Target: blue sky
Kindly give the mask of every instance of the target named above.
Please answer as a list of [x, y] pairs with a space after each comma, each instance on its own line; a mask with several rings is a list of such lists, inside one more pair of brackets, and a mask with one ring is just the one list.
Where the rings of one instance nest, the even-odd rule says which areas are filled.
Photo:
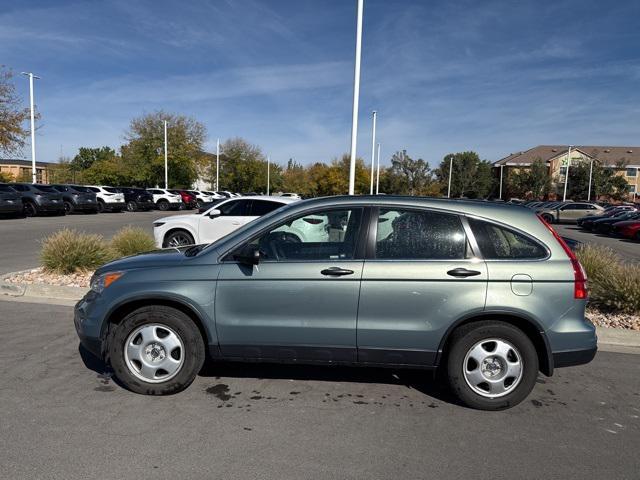
[[[355, 0], [65, 1], [0, 1], [0, 62], [18, 72], [31, 70], [43, 78], [36, 83], [36, 101], [43, 116], [37, 140], [39, 160], [55, 161], [60, 155], [73, 156], [79, 146], [120, 146], [130, 118], [160, 109], [194, 116], [208, 127], [208, 150], [215, 150], [215, 139], [241, 136], [259, 145], [280, 164], [292, 157], [301, 162], [327, 161], [349, 150], [355, 28]], [[385, 164], [393, 151], [404, 148], [435, 166], [448, 151], [474, 150], [489, 161], [540, 144], [640, 145], [640, 4], [637, 0], [608, 2], [588, 0], [548, 1], [365, 0], [364, 34], [358, 155], [370, 159], [370, 111], [379, 110], [378, 134]], [[17, 76], [19, 90], [28, 102], [28, 81]]]

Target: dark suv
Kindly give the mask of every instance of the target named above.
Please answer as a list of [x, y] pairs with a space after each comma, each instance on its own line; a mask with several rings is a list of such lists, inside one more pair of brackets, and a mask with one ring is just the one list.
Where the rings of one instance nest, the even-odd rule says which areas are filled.
[[33, 216], [44, 213], [52, 213], [60, 215], [65, 215], [65, 209], [62, 195], [52, 187], [48, 185], [21, 183], [10, 184], [10, 186], [20, 194], [24, 207], [24, 213], [28, 216]]
[[155, 205], [153, 199], [153, 195], [143, 189], [130, 187], [117, 187], [118, 190], [124, 194], [126, 206], [126, 209], [131, 212], [143, 210], [144, 211], [149, 211], [155, 208]]
[[60, 184], [57, 185], [51, 185], [55, 190], [61, 193], [66, 213], [70, 214], [76, 211], [91, 213], [98, 213], [97, 196], [85, 187]]
[[18, 192], [10, 187], [9, 185], [4, 184], [0, 184], [0, 214], [3, 215], [9, 214], [14, 215], [23, 213], [23, 207], [22, 200]]

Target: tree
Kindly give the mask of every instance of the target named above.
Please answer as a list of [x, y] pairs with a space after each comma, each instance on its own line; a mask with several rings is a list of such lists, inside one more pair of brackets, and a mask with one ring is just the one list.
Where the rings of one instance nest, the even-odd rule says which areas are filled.
[[522, 169], [507, 176], [506, 184], [509, 195], [521, 198], [529, 198], [540, 199], [545, 197], [552, 191], [551, 181], [546, 164], [538, 157], [531, 165], [529, 169]]
[[73, 170], [79, 172], [88, 169], [93, 166], [94, 163], [105, 160], [108, 160], [116, 156], [116, 151], [106, 145], [100, 148], [94, 148], [80, 147], [79, 151], [71, 161], [70, 166]]
[[0, 172], [0, 183], [6, 183], [15, 181], [15, 178], [11, 174], [4, 172]]
[[495, 184], [495, 180], [492, 174], [492, 166], [490, 162], [484, 160], [480, 160], [478, 154], [472, 151], [468, 151], [459, 153], [446, 155], [435, 173], [440, 182], [443, 194], [447, 194], [449, 174], [450, 159], [453, 155], [453, 165], [451, 189], [451, 197], [484, 198], [488, 196], [494, 188]]
[[[234, 138], [226, 141], [222, 146], [224, 158], [221, 154], [220, 169], [220, 187], [235, 192], [266, 192], [267, 178], [267, 160], [259, 146], [251, 144], [242, 138]], [[271, 185], [271, 190], [277, 190], [281, 185], [281, 167], [272, 164], [270, 177]]]
[[282, 172], [283, 190], [289, 192], [295, 192], [307, 196], [312, 196], [309, 179], [307, 170], [303, 166], [292, 159], [288, 160], [286, 169]]
[[26, 138], [30, 132], [23, 127], [26, 120], [30, 118], [30, 110], [27, 108], [19, 108], [23, 101], [16, 92], [15, 87], [11, 80], [13, 78], [13, 74], [10, 70], [6, 70], [3, 65], [0, 65], [0, 153], [7, 155], [18, 153], [24, 147]]
[[[168, 122], [168, 166], [170, 187], [186, 188], [191, 186], [197, 177], [196, 163], [201, 155], [206, 137], [206, 129], [203, 124], [190, 117], [158, 111], [132, 120], [129, 129], [124, 136], [128, 143], [121, 147], [121, 158], [126, 175], [136, 185], [145, 186], [164, 185], [164, 121]], [[108, 164], [105, 167], [116, 167]]]
[[422, 159], [415, 160], [408, 155], [405, 149], [395, 153], [391, 159], [391, 167], [384, 169], [381, 173], [380, 185], [383, 192], [387, 193], [411, 195], [437, 195], [440, 188], [439, 184], [435, 182], [433, 174], [428, 163]]

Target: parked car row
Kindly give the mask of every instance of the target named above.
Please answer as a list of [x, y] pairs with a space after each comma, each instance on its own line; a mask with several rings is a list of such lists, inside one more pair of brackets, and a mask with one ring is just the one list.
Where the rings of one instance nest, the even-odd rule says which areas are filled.
[[596, 203], [588, 202], [560, 201], [552, 201], [538, 202], [534, 201], [524, 203], [523, 205], [533, 210], [544, 219], [547, 223], [574, 223], [580, 218], [587, 216], [598, 215], [602, 213], [605, 209]]
[[588, 216], [578, 219], [577, 224], [584, 230], [590, 231], [594, 233], [608, 235], [640, 241], [640, 213], [636, 207], [624, 206], [618, 206], [605, 209], [600, 215], [592, 216]]
[[121, 212], [126, 209], [131, 212], [157, 209], [163, 211], [172, 210], [195, 209], [207, 205], [207, 209], [216, 202], [241, 196], [241, 194], [224, 191], [210, 191], [152, 188], [146, 189], [132, 187], [116, 186], [56, 184], [48, 185], [24, 183], [1, 183], [0, 188], [0, 214], [32, 216], [47, 214], [61, 215], [75, 213]]

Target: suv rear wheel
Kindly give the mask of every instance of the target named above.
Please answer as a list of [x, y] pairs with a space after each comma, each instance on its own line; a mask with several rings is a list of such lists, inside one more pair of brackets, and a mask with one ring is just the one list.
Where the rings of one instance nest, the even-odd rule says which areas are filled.
[[136, 202], [134, 201], [128, 201], [126, 204], [126, 208], [129, 212], [133, 212], [137, 211], [138, 208]]
[[68, 215], [69, 214], [73, 213], [74, 209], [74, 208], [73, 204], [69, 201], [64, 201], [64, 205], [65, 211]]
[[128, 315], [111, 331], [108, 346], [109, 358], [116, 377], [129, 389], [137, 393], [155, 395], [164, 395], [180, 392], [191, 384], [202, 367], [205, 359], [205, 346], [200, 332], [189, 317], [179, 310], [165, 306], [148, 306], [136, 310]]
[[453, 332], [451, 340], [451, 345], [447, 359], [447, 375], [453, 393], [466, 405], [472, 408], [487, 410], [502, 410], [518, 404], [526, 398], [534, 387], [538, 372], [538, 357], [534, 346], [525, 333], [513, 326], [505, 323], [492, 321], [482, 321], [464, 325]]
[[38, 212], [36, 207], [35, 204], [29, 201], [24, 203], [24, 212], [25, 216], [30, 217], [36, 216]]

